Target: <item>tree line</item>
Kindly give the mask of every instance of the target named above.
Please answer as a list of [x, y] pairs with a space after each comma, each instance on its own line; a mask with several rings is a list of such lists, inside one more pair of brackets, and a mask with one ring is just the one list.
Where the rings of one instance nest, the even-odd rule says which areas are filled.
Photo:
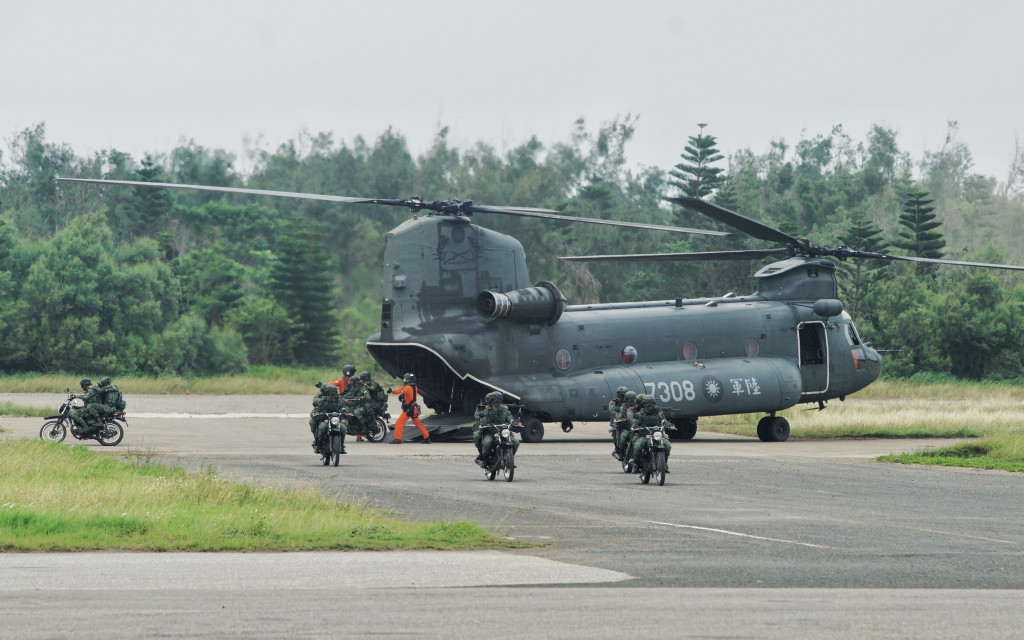
[[[363, 342], [377, 327], [383, 236], [408, 216], [404, 210], [289, 199], [171, 190], [58, 185], [56, 176], [200, 184], [369, 197], [460, 198], [493, 205], [547, 207], [572, 215], [708, 228], [716, 223], [664, 202], [663, 197], [684, 194], [704, 198], [818, 244], [988, 262], [1024, 262], [1024, 154], [1019, 152], [1004, 181], [973, 173], [970, 153], [950, 123], [946, 145], [915, 162], [897, 146], [897, 132], [877, 125], [859, 142], [839, 128], [789, 145], [777, 139], [764, 154], [742, 149], [725, 156], [704, 123], [684, 144], [675, 168], [630, 167], [625, 152], [637, 120], [627, 115], [593, 129], [580, 119], [562, 142], [547, 147], [534, 137], [503, 152], [481, 142], [465, 150], [452, 147], [443, 128], [427, 151], [414, 158], [403, 136], [389, 129], [374, 140], [337, 141], [329, 134], [303, 134], [273, 150], [247, 149], [248, 172], [239, 172], [235, 155], [189, 141], [167, 152], [137, 159], [113, 149], [82, 156], [65, 144], [48, 141], [43, 123], [14, 134], [0, 158], [0, 369], [6, 372], [70, 370], [189, 375], [238, 372], [253, 364], [337, 365], [341, 360], [367, 361]], [[888, 353], [887, 372], [897, 375], [931, 372], [971, 378], [1018, 377], [1024, 373], [1024, 335], [1018, 326], [1024, 291], [1012, 273], [865, 263], [840, 263], [841, 296], [865, 338]], [[749, 293], [757, 263], [568, 264], [557, 260], [559, 255], [764, 248], [758, 240], [734, 236], [726, 239], [613, 229], [480, 215], [474, 222], [517, 237], [525, 246], [532, 279], [555, 281], [573, 303]]]

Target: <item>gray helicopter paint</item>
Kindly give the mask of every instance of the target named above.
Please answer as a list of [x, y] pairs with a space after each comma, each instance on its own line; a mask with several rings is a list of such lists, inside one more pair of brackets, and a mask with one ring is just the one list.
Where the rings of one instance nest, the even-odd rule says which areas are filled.
[[[768, 265], [755, 274], [759, 291], [750, 296], [571, 306], [551, 310], [552, 326], [541, 312], [490, 320], [477, 314], [476, 299], [481, 291], [507, 292], [515, 304], [536, 306], [547, 294], [540, 287], [531, 288], [522, 245], [516, 239], [470, 224], [465, 217], [428, 216], [408, 221], [387, 235], [382, 283], [383, 304], [381, 330], [366, 343], [369, 350], [388, 372], [398, 377], [407, 370], [416, 373], [421, 392], [437, 406], [469, 408], [484, 391], [496, 388], [546, 421], [607, 418], [607, 404], [619, 386], [654, 395], [673, 418], [780, 410], [797, 403], [840, 397], [864, 387], [876, 378], [880, 360], [872, 376], [866, 347], [860, 346], [859, 371], [840, 333], [849, 316], [828, 319], [815, 314], [814, 303], [835, 297], [834, 264], [828, 260], [797, 257]], [[624, 350], [636, 352], [635, 361], [624, 365]], [[841, 304], [834, 300], [821, 309], [841, 310]], [[818, 354], [812, 362], [801, 357], [813, 350]], [[696, 347], [696, 353], [683, 353], [688, 342]], [[801, 337], [801, 322], [809, 334]]]

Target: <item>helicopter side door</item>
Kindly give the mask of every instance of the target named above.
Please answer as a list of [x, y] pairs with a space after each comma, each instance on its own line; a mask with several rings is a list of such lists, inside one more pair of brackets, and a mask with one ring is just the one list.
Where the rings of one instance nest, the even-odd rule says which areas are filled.
[[818, 394], [826, 392], [829, 386], [828, 344], [825, 323], [821, 321], [800, 322], [797, 327], [798, 341], [798, 358], [803, 384], [802, 390], [804, 395], [813, 394]]

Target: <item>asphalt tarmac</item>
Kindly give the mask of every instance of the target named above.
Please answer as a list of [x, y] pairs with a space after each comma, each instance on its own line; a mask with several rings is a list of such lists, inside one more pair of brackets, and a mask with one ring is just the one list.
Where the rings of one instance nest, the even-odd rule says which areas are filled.
[[[1024, 484], [1017, 474], [880, 464], [874, 456], [949, 443], [945, 441], [871, 440], [797, 441], [773, 443], [701, 432], [690, 442], [675, 442], [666, 486], [642, 485], [615, 462], [604, 424], [581, 424], [568, 435], [551, 425], [543, 443], [521, 445], [514, 482], [487, 481], [474, 463], [471, 443], [401, 444], [349, 443], [339, 467], [322, 467], [310, 447], [305, 396], [212, 397], [131, 397], [125, 441], [115, 449], [83, 444], [103, 454], [141, 452], [190, 467], [213, 466], [226, 478], [265, 483], [313, 485], [331, 496], [373, 504], [419, 520], [473, 519], [499, 534], [544, 545], [516, 551], [253, 554], [0, 554], [0, 635], [19, 638], [396, 636], [433, 638], [499, 634], [506, 637], [613, 638], [652, 634], [691, 638], [1019, 638], [1024, 618]], [[0, 418], [7, 437], [36, 437], [42, 420]], [[61, 397], [0, 395], [0, 399], [36, 406], [58, 405]]]

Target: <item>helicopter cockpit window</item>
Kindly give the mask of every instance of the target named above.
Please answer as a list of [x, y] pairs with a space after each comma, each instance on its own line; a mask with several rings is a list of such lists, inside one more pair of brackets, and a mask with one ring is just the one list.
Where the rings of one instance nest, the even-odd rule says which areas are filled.
[[862, 342], [858, 333], [855, 327], [852, 323], [844, 324], [844, 331], [847, 342], [851, 345], [860, 345]]
[[631, 346], [625, 346], [620, 353], [620, 362], [625, 365], [630, 365], [636, 362], [638, 355], [637, 350]]

